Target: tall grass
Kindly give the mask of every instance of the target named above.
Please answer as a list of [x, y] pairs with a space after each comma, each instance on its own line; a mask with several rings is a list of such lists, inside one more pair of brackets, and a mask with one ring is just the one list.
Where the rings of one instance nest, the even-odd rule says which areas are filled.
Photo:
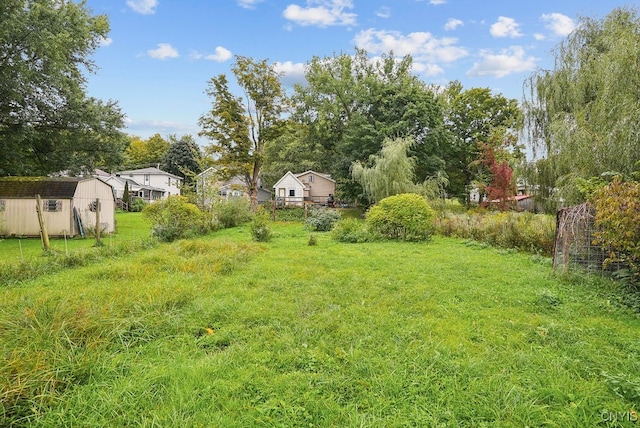
[[0, 288], [0, 391], [2, 402], [1, 425], [16, 426], [391, 426], [591, 426], [603, 424], [602, 413], [636, 411], [640, 368], [637, 314], [612, 303], [613, 284], [592, 278], [586, 283], [553, 278], [547, 259], [519, 253], [508, 253], [437, 236], [429, 243], [378, 242], [340, 244], [325, 233], [317, 233], [317, 245], [308, 246], [308, 233], [301, 223], [274, 223], [274, 239], [267, 244], [253, 242], [248, 226], [226, 229], [208, 238], [164, 244], [134, 254], [40, 277], [16, 287]]
[[510, 212], [485, 212], [481, 213], [450, 213], [439, 216], [436, 221], [436, 232], [442, 235], [474, 240], [498, 247], [513, 249], [549, 256], [553, 254], [555, 234], [555, 220], [552, 216], [539, 214]]

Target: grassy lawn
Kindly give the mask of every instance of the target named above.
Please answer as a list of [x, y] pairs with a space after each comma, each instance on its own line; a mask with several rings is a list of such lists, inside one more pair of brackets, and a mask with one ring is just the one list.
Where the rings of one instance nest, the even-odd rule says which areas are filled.
[[428, 243], [395, 243], [340, 244], [319, 233], [317, 246], [308, 246], [309, 235], [299, 223], [273, 225], [277, 236], [269, 244], [252, 243], [248, 228], [227, 229], [202, 239], [178, 242], [47, 275], [19, 285], [0, 287], [0, 340], [3, 360], [0, 366], [0, 393], [5, 424], [37, 426], [140, 426], [301, 427], [372, 426], [549, 427], [625, 426], [624, 415], [633, 419], [640, 400], [640, 320], [637, 314], [610, 303], [607, 284], [590, 278], [580, 282], [555, 279], [548, 260], [438, 236]]
[[[103, 242], [108, 245], [117, 242], [149, 238], [150, 232], [150, 225], [142, 217], [141, 213], [116, 212], [116, 234], [108, 235], [103, 237]], [[41, 240], [37, 238], [8, 238], [4, 239], [0, 238], [0, 257], [6, 261], [19, 261], [43, 254], [43, 248]], [[90, 235], [85, 238], [76, 237], [72, 239], [56, 238], [50, 238], [50, 249], [55, 252], [66, 253], [81, 248], [88, 248], [92, 246], [97, 242]]]

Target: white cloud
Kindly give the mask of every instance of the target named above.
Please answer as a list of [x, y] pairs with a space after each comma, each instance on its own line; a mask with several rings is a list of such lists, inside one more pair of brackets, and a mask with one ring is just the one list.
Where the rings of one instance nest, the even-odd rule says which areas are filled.
[[98, 42], [99, 46], [109, 46], [113, 41], [114, 40], [109, 37], [101, 37]]
[[127, 0], [126, 3], [132, 10], [138, 13], [146, 15], [150, 14], [154, 14], [159, 0]]
[[352, 0], [307, 0], [307, 7], [302, 7], [295, 4], [288, 5], [282, 14], [286, 19], [303, 26], [315, 25], [321, 27], [337, 25], [352, 25], [356, 23], [356, 14], [345, 11], [354, 8]]
[[435, 5], [437, 5], [446, 4], [446, 0], [430, 0], [430, 4]]
[[221, 46], [217, 46], [215, 49], [215, 53], [213, 54], [206, 55], [205, 54], [204, 59], [211, 60], [218, 62], [224, 62], [230, 59], [233, 55], [231, 51]]
[[544, 14], [541, 16], [541, 20], [547, 22], [547, 26], [555, 35], [562, 36], [566, 36], [572, 32], [576, 27], [575, 22], [570, 18], [560, 13], [553, 13], [549, 14]]
[[294, 63], [290, 61], [284, 62], [275, 62], [274, 65], [275, 70], [283, 75], [281, 79], [285, 86], [292, 86], [297, 83], [302, 84], [306, 81], [305, 72], [305, 63]]
[[412, 64], [412, 69], [417, 73], [429, 77], [437, 76], [443, 74], [444, 72], [443, 68], [435, 64], [428, 64], [414, 61]]
[[457, 28], [464, 25], [463, 21], [458, 19], [450, 18], [445, 25], [444, 28], [447, 31], [455, 30]]
[[539, 33], [535, 33], [534, 35], [534, 39], [538, 41], [545, 40], [546, 38], [544, 34]]
[[511, 46], [510, 48], [501, 50], [500, 53], [496, 54], [489, 50], [482, 50], [480, 54], [482, 61], [474, 63], [473, 67], [465, 74], [468, 76], [478, 77], [483, 76], [490, 76], [499, 78], [504, 77], [510, 74], [535, 70], [537, 59], [531, 56], [526, 57], [524, 49], [520, 46]]
[[391, 17], [391, 11], [389, 7], [382, 6], [376, 13], [376, 15], [381, 18], [386, 18], [384, 19]]
[[263, 1], [264, 0], [238, 0], [238, 5], [246, 9], [250, 9], [254, 8], [257, 4]]
[[169, 44], [165, 43], [159, 43], [156, 49], [147, 51], [147, 54], [152, 58], [159, 59], [163, 60], [169, 58], [175, 58], [179, 57], [178, 51]]
[[391, 51], [396, 55], [400, 56], [411, 55], [415, 61], [428, 63], [441, 62], [452, 62], [468, 55], [467, 50], [456, 45], [458, 38], [434, 38], [431, 33], [425, 32], [416, 32], [403, 35], [399, 32], [382, 30], [368, 29], [357, 34], [354, 39], [355, 45], [373, 54], [380, 53], [387, 53]]
[[498, 19], [498, 21], [491, 26], [490, 31], [491, 35], [495, 37], [511, 37], [513, 38], [522, 36], [522, 34], [519, 30], [520, 25], [512, 18], [500, 16]]

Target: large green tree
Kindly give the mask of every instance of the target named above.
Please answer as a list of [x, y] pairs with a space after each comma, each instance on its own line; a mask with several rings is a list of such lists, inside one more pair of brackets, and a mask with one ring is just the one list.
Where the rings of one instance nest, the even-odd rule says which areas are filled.
[[449, 84], [441, 95], [445, 111], [446, 124], [453, 137], [453, 142], [447, 155], [447, 165], [446, 169], [450, 182], [449, 190], [450, 194], [464, 200], [468, 200], [470, 188], [475, 181], [484, 181], [483, 175], [485, 171], [481, 168], [482, 144], [486, 144], [493, 140], [496, 133], [506, 136], [511, 140], [521, 128], [522, 122], [522, 114], [516, 99], [508, 99], [500, 94], [493, 94], [489, 88], [473, 88], [464, 90], [460, 82], [454, 81]]
[[0, 5], [0, 175], [23, 175], [42, 174], [65, 169], [74, 171], [89, 170], [97, 166], [110, 168], [119, 164], [126, 139], [121, 130], [124, 125], [123, 115], [115, 102], [104, 102], [87, 96], [85, 92], [86, 81], [85, 73], [96, 71], [91, 56], [108, 33], [109, 27], [106, 15], [93, 16], [84, 2], [40, 0], [3, 0]]
[[202, 156], [200, 148], [191, 135], [185, 135], [180, 138], [174, 135], [169, 136], [170, 144], [169, 148], [163, 160], [163, 167], [165, 171], [179, 176], [184, 178], [184, 183], [188, 186], [191, 182], [193, 177], [197, 174], [201, 172]]
[[126, 162], [129, 168], [141, 168], [151, 166], [156, 166], [162, 164], [170, 146], [170, 142], [165, 139], [158, 134], [155, 134], [146, 140], [136, 136], [129, 137], [129, 144], [125, 151]]
[[416, 180], [421, 181], [443, 169], [448, 138], [443, 123], [442, 110], [432, 90], [412, 72], [412, 60], [410, 56], [398, 58], [391, 53], [373, 61], [364, 50], [357, 50], [355, 55], [342, 54], [324, 58], [314, 57], [307, 65], [306, 75], [307, 85], [296, 85], [294, 98], [296, 105], [294, 119], [309, 126], [308, 141], [321, 147], [323, 155], [321, 161], [322, 170], [335, 175], [344, 197], [356, 197], [362, 190], [351, 177], [351, 164], [356, 161], [367, 163], [371, 155], [379, 153], [386, 138], [409, 137], [417, 142], [410, 148], [409, 155], [416, 159]]
[[554, 68], [549, 70], [539, 70], [525, 82], [526, 95], [525, 110], [530, 140], [537, 153], [549, 159], [556, 178], [556, 186], [568, 189], [575, 185], [576, 180], [598, 176], [606, 172], [630, 174], [636, 169], [640, 160], [640, 69], [637, 62], [640, 57], [640, 18], [636, 8], [617, 8], [602, 19], [582, 18], [576, 29], [554, 49]]
[[211, 79], [206, 93], [213, 99], [212, 109], [200, 118], [199, 123], [202, 129], [200, 134], [212, 140], [206, 151], [215, 157], [220, 171], [227, 178], [239, 175], [243, 176], [247, 184], [253, 209], [257, 209], [257, 198], [260, 180], [265, 160], [265, 147], [276, 142], [284, 132], [286, 122], [283, 117], [288, 107], [288, 100], [280, 80], [280, 75], [273, 65], [264, 60], [257, 61], [248, 57], [236, 56], [236, 61], [232, 69], [244, 96], [236, 96], [231, 93], [226, 75], [220, 75]]

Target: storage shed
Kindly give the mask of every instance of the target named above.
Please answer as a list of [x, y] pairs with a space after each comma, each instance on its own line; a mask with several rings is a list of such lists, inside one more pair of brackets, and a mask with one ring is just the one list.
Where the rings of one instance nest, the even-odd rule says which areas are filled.
[[1, 177], [0, 182], [0, 236], [14, 236], [35, 237], [40, 236], [40, 229], [36, 207], [36, 196], [40, 195], [42, 212], [49, 236], [69, 236], [84, 235], [85, 231], [95, 230], [97, 205], [100, 208], [99, 217], [101, 233], [111, 233], [115, 231], [115, 200], [112, 187], [100, 179], [92, 177], [82, 178], [58, 177]]

